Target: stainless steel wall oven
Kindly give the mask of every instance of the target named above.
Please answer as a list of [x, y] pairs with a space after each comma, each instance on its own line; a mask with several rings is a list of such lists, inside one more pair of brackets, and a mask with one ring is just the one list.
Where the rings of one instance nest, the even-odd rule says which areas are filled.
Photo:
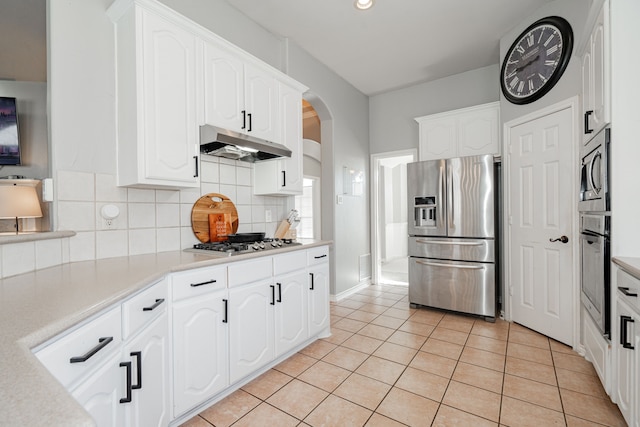
[[580, 248], [581, 260], [581, 302], [604, 336], [610, 337], [611, 306], [610, 299], [610, 265], [611, 261], [610, 252], [610, 216], [606, 214], [585, 214], [581, 215], [581, 224], [580, 228], [581, 234]]

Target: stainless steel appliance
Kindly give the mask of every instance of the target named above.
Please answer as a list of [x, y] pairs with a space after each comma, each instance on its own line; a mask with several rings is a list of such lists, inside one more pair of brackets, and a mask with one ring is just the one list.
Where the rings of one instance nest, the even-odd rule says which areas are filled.
[[581, 216], [580, 230], [581, 234], [580, 250], [581, 258], [581, 301], [587, 311], [593, 319], [604, 336], [610, 337], [610, 310], [611, 306], [610, 299], [610, 216], [606, 214], [590, 214], [586, 213]]
[[211, 242], [195, 244], [193, 248], [185, 249], [185, 251], [205, 254], [217, 257], [225, 257], [249, 253], [275, 250], [283, 248], [301, 245], [301, 243], [287, 239], [275, 239], [267, 238], [259, 241], [235, 241]]
[[610, 127], [607, 127], [602, 130], [581, 149], [581, 184], [579, 196], [579, 211], [584, 212], [606, 212], [610, 210], [609, 181], [609, 149], [611, 140]]
[[409, 268], [409, 303], [484, 316], [493, 321], [496, 315], [496, 284], [497, 280], [496, 257], [496, 223], [495, 204], [499, 171], [490, 155], [411, 163], [407, 165], [408, 196]]
[[[291, 157], [292, 153], [286, 146], [273, 142], [209, 125], [202, 125], [200, 128], [200, 152], [204, 154], [249, 162], [253, 162], [285, 157]], [[248, 123], [245, 127], [251, 130], [251, 114], [248, 114]]]

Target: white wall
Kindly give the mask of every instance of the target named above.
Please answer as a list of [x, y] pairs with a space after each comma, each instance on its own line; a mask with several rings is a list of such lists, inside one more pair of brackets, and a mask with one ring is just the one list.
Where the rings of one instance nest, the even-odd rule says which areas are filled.
[[447, 77], [433, 81], [378, 95], [372, 96], [369, 101], [370, 115], [370, 148], [372, 153], [381, 153], [418, 147], [418, 125], [414, 118], [427, 115], [495, 101], [498, 100], [500, 90], [498, 76], [499, 68], [495, 65]]

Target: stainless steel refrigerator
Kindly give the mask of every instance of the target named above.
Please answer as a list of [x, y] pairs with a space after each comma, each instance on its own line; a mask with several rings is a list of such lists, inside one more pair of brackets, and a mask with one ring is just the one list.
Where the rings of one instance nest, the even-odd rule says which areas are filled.
[[497, 279], [496, 256], [496, 199], [498, 195], [499, 167], [495, 166], [492, 154], [442, 160], [415, 162], [407, 165], [408, 196], [409, 270], [409, 300], [411, 304], [427, 306], [484, 316], [489, 320], [495, 320]]

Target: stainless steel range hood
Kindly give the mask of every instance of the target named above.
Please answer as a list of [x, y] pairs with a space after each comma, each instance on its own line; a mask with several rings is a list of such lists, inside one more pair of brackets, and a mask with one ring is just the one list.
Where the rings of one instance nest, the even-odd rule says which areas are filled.
[[283, 145], [258, 138], [235, 132], [209, 125], [204, 125], [200, 127], [200, 152], [204, 154], [250, 162], [265, 160], [283, 157], [291, 157], [292, 153], [288, 148]]

